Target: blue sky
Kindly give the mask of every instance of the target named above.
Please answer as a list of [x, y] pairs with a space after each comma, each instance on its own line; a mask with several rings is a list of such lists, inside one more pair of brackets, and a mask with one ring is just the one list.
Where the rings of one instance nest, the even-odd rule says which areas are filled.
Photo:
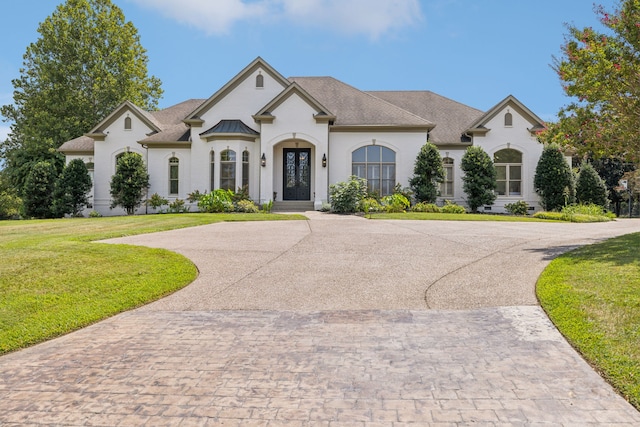
[[[361, 90], [429, 90], [481, 110], [489, 109], [511, 93], [544, 120], [553, 120], [558, 110], [568, 102], [552, 67], [553, 56], [558, 56], [567, 30], [565, 23], [600, 28], [590, 0], [420, 0], [112, 0], [136, 26], [149, 58], [149, 72], [162, 80], [165, 93], [160, 103], [161, 108], [192, 98], [207, 98], [259, 55], [285, 76], [332, 76]], [[18, 77], [26, 46], [38, 39], [37, 27], [62, 1], [38, 0], [4, 1], [0, 8], [0, 105], [12, 102], [12, 79]], [[618, 2], [614, 0], [598, 1], [610, 11]], [[9, 124], [0, 122], [0, 140], [6, 136]]]

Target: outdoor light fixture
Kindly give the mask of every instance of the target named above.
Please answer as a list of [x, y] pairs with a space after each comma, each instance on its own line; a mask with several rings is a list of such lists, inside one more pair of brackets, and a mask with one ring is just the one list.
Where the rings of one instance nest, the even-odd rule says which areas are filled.
[[264, 153], [263, 153], [261, 157], [261, 166], [264, 167], [266, 166], [266, 157]]
[[322, 167], [327, 167], [327, 161], [326, 154], [327, 153], [323, 154], [322, 161]]

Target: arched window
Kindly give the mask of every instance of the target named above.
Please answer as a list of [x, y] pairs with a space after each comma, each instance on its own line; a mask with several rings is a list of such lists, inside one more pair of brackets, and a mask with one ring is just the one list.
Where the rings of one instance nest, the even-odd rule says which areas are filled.
[[258, 74], [256, 77], [256, 88], [263, 88], [264, 86], [264, 78], [262, 74]]
[[179, 159], [175, 157], [169, 158], [169, 194], [174, 195], [179, 194]]
[[440, 196], [445, 197], [454, 197], [454, 186], [453, 188], [454, 180], [454, 160], [448, 157], [444, 157], [442, 161], [445, 174], [444, 180], [440, 185]]
[[221, 152], [220, 157], [220, 188], [229, 190], [234, 191], [236, 190], [236, 155], [235, 151], [227, 149]]
[[212, 192], [215, 187], [214, 183], [215, 179], [215, 152], [211, 150], [210, 155], [210, 188]]
[[511, 127], [513, 124], [513, 117], [511, 113], [509, 112], [507, 112], [504, 116], [504, 126], [509, 127]]
[[395, 171], [396, 167], [395, 162], [395, 152], [388, 148], [376, 145], [369, 145], [355, 150], [352, 154], [352, 175], [367, 179], [368, 191], [383, 196], [392, 194], [396, 183]]
[[497, 151], [494, 155], [494, 164], [497, 174], [497, 193], [501, 196], [519, 196], [523, 193], [521, 192], [522, 174], [522, 153], [514, 149], [505, 149]]
[[131, 118], [127, 116], [124, 120], [124, 129], [127, 130], [131, 130], [132, 128], [132, 120]]
[[249, 153], [246, 149], [242, 154], [242, 189], [248, 191], [249, 185]]

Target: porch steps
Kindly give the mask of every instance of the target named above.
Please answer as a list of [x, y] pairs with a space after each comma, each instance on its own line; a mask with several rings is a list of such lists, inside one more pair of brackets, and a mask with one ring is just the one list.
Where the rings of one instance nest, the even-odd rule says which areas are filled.
[[272, 212], [299, 212], [310, 211], [314, 210], [314, 201], [273, 201]]

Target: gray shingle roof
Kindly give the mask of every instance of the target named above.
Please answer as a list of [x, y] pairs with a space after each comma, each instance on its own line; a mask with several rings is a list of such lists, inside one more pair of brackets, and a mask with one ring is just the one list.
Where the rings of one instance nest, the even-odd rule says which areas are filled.
[[87, 136], [82, 136], [66, 142], [61, 145], [57, 150], [64, 153], [70, 153], [75, 152], [79, 153], [94, 154], [94, 140]]
[[364, 126], [368, 125], [379, 126], [422, 126], [426, 128], [434, 126], [431, 121], [405, 109], [399, 107], [369, 93], [363, 92], [332, 77], [290, 77], [290, 81], [298, 83], [302, 88], [324, 106], [329, 109], [328, 113], [336, 116], [335, 125], [354, 126]]
[[462, 135], [471, 123], [483, 116], [484, 112], [449, 99], [429, 91], [368, 91], [367, 93], [400, 107], [436, 124], [435, 128], [430, 133], [430, 141], [438, 144], [461, 143]]

